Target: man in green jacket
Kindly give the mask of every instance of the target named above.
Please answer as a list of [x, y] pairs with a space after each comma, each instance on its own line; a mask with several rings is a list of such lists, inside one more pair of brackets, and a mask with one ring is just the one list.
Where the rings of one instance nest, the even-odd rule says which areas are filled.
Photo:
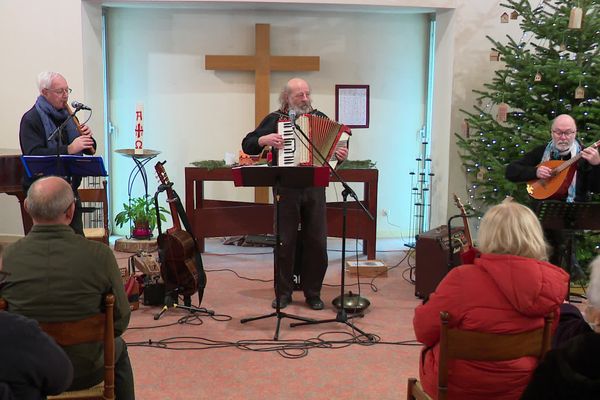
[[[34, 226], [27, 236], [7, 248], [2, 256], [3, 271], [10, 273], [0, 293], [7, 302], [9, 311], [43, 322], [76, 320], [101, 312], [102, 298], [108, 293], [113, 293], [115, 297], [114, 323], [115, 331], [115, 391], [117, 400], [135, 399], [133, 376], [126, 345], [120, 336], [127, 328], [130, 317], [129, 305], [115, 257], [110, 248], [102, 243], [88, 240], [74, 232], [69, 225], [75, 211], [75, 198], [69, 185], [64, 179], [57, 177], [47, 177], [35, 181], [29, 189], [24, 205], [33, 220]], [[103, 378], [103, 347], [98, 344], [84, 344], [64, 348], [74, 367], [73, 383], [69, 390], [80, 390], [100, 383]]]

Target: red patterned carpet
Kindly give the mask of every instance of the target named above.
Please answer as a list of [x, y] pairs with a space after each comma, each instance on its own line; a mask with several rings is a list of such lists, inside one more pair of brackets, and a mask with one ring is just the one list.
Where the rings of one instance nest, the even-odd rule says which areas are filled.
[[[169, 309], [157, 322], [153, 317], [161, 308], [144, 306], [133, 312], [129, 330], [125, 334], [135, 374], [137, 398], [142, 400], [193, 399], [398, 399], [405, 398], [407, 377], [418, 375], [418, 356], [420, 347], [414, 345], [412, 325], [413, 309], [420, 301], [414, 297], [414, 287], [404, 279], [408, 262], [400, 240], [388, 240], [378, 243], [378, 259], [385, 261], [388, 267], [401, 264], [388, 272], [388, 276], [375, 279], [371, 288], [370, 278], [362, 278], [361, 293], [372, 303], [363, 318], [351, 320], [359, 329], [376, 336], [377, 342], [373, 344], [362, 338], [354, 339], [352, 327], [336, 322], [290, 328], [291, 318], [282, 318], [279, 342], [272, 341], [278, 319], [268, 318], [241, 324], [240, 319], [272, 313], [272, 254], [270, 248], [253, 248], [222, 245], [220, 240], [214, 239], [207, 243], [207, 253], [203, 256], [208, 282], [202, 306], [215, 311], [215, 316], [193, 315], [182, 309]], [[294, 301], [284, 312], [318, 320], [336, 318], [336, 313], [330, 301], [340, 293], [340, 240], [329, 240], [330, 261], [322, 296], [326, 304], [325, 310], [315, 311], [306, 308], [302, 292], [295, 292]], [[128, 253], [115, 253], [121, 265], [126, 266]], [[346, 283], [353, 285], [346, 289], [357, 292], [356, 279], [349, 276]], [[354, 247], [353, 240], [347, 247]]]

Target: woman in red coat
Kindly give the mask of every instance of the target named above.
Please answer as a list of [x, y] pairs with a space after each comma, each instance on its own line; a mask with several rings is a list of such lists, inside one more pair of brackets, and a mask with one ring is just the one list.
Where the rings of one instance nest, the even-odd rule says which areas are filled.
[[[559, 306], [566, 297], [569, 277], [563, 270], [547, 262], [547, 247], [539, 221], [530, 209], [516, 202], [506, 201], [489, 209], [482, 219], [478, 239], [480, 254], [473, 264], [462, 265], [452, 269], [440, 283], [428, 302], [416, 308], [413, 323], [417, 340], [425, 344], [420, 360], [420, 377], [423, 387], [432, 397], [436, 399], [440, 328], [440, 311], [448, 311], [451, 317], [450, 327], [490, 333], [516, 333], [536, 329], [543, 326], [545, 315], [553, 311], [557, 322]], [[525, 357], [515, 360], [496, 362], [485, 362], [457, 360], [449, 363], [448, 399], [473, 400], [501, 400], [518, 399], [525, 388], [537, 363], [535, 358]]]

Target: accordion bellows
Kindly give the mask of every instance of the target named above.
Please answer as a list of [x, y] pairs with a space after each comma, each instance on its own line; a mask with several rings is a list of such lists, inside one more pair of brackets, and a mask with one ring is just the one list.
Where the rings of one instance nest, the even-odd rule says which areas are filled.
[[296, 119], [296, 126], [295, 133], [290, 120], [282, 120], [278, 122], [278, 133], [282, 135], [284, 139], [284, 147], [278, 151], [277, 166], [296, 166], [300, 165], [319, 166], [324, 165], [327, 159], [334, 169], [338, 161], [335, 155], [336, 149], [340, 147], [346, 147], [351, 132], [347, 126], [323, 117], [310, 114], [303, 114]]

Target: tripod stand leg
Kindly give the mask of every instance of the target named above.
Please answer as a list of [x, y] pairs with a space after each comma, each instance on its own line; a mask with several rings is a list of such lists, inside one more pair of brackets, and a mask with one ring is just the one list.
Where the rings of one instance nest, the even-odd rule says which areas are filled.
[[258, 320], [273, 317], [279, 315], [275, 312], [270, 314], [255, 317], [245, 318], [240, 320], [241, 323], [244, 323]]

